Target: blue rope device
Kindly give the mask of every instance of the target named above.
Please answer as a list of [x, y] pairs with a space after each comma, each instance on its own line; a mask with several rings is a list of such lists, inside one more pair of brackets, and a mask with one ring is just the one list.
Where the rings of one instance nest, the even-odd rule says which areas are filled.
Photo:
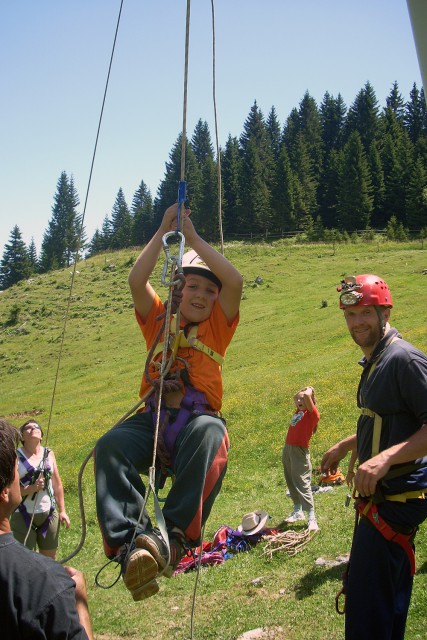
[[185, 201], [186, 197], [186, 189], [187, 185], [186, 181], [182, 180], [179, 182], [178, 189], [178, 204], [177, 227], [177, 233], [181, 231], [181, 208]]

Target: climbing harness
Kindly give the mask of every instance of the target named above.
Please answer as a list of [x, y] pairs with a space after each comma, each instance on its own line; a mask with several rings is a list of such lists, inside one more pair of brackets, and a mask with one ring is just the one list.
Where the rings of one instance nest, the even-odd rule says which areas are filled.
[[360, 408], [361, 415], [367, 416], [373, 418], [374, 422], [372, 436], [371, 457], [375, 457], [379, 452], [382, 424], [382, 416], [368, 408], [362, 406], [362, 385], [368, 382], [383, 354], [389, 346], [399, 339], [399, 335], [394, 335], [374, 361], [371, 364], [365, 380], [363, 374], [358, 389], [358, 405]]
[[[175, 359], [179, 348], [194, 348], [206, 355], [222, 366], [224, 362], [224, 357], [215, 351], [210, 347], [204, 344], [201, 340], [197, 338], [198, 328], [198, 324], [191, 324], [177, 331], [176, 317], [174, 317], [170, 326], [170, 347]], [[156, 356], [163, 350], [164, 344], [163, 341], [158, 343], [152, 354], [151, 362], [153, 362]]]
[[[45, 481], [45, 488], [50, 500], [50, 507], [46, 518], [42, 524], [36, 527], [34, 524], [34, 519], [36, 511], [36, 506], [39, 496], [36, 491], [31, 497], [28, 495], [23, 498], [18, 509], [24, 520], [27, 532], [24, 542], [26, 544], [31, 530], [38, 531], [45, 537], [56, 506], [54, 495], [52, 491], [50, 482], [52, 475], [52, 470], [48, 458], [50, 451], [47, 447], [44, 447], [42, 459], [37, 467], [33, 467], [29, 462], [27, 458], [20, 448], [17, 449], [17, 455], [19, 460], [27, 472], [20, 480], [20, 483], [24, 485], [30, 484], [34, 484], [38, 478], [42, 475]], [[28, 499], [34, 502], [33, 509], [30, 516], [25, 504]]]
[[415, 527], [406, 531], [408, 532], [399, 532], [394, 529], [379, 515], [377, 505], [371, 500], [366, 500], [359, 498], [356, 502], [356, 506], [359, 512], [361, 518], [365, 518], [386, 540], [394, 542], [403, 548], [408, 558], [410, 566], [410, 575], [413, 576], [416, 570], [414, 548], [413, 549], [412, 542], [419, 527]]
[[[381, 487], [381, 483], [377, 482], [375, 493], [370, 499], [359, 496], [354, 489], [353, 493], [355, 513], [355, 521], [353, 535], [354, 539], [360, 518], [364, 519], [372, 526], [387, 540], [395, 543], [402, 547], [408, 558], [411, 576], [415, 575], [415, 556], [412, 542], [419, 527], [409, 528], [392, 526], [382, 518], [379, 514], [377, 505], [385, 501], [404, 503], [408, 500], [417, 499], [426, 499], [426, 493], [421, 489], [393, 494], [385, 494]], [[367, 374], [361, 378], [358, 390], [358, 404], [362, 415], [370, 417], [374, 420], [372, 432], [371, 457], [378, 455], [380, 448], [380, 444], [382, 425], [382, 416], [368, 408], [362, 406], [362, 387], [370, 378], [384, 353], [400, 336], [394, 335], [389, 341], [371, 364]], [[345, 598], [347, 590], [348, 575], [350, 570], [351, 556], [350, 550], [350, 557], [345, 571], [342, 576], [343, 586], [336, 596], [335, 603], [337, 613], [345, 614]], [[382, 479], [382, 482], [405, 475], [426, 465], [416, 463], [410, 463], [391, 468]], [[388, 288], [379, 295], [389, 296]], [[340, 599], [344, 595], [344, 606], [340, 606]], [[347, 500], [347, 507], [351, 500]]]

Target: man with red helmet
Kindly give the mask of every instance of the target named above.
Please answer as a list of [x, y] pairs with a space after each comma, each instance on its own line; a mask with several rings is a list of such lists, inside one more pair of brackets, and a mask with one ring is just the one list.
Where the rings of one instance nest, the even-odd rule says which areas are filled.
[[357, 513], [359, 518], [352, 545], [351, 556], [343, 592], [346, 596], [345, 615], [345, 640], [399, 640], [404, 638], [406, 621], [411, 595], [415, 562], [413, 541], [418, 527], [427, 517], [427, 356], [402, 338], [396, 329], [389, 327], [390, 311], [393, 306], [391, 294], [385, 281], [370, 273], [344, 279], [338, 288], [340, 301], [349, 332], [364, 354], [360, 362], [363, 368], [356, 400], [361, 411], [357, 426], [357, 433], [337, 443], [323, 455], [322, 470], [334, 470], [349, 451], [357, 450], [359, 464], [354, 480]]

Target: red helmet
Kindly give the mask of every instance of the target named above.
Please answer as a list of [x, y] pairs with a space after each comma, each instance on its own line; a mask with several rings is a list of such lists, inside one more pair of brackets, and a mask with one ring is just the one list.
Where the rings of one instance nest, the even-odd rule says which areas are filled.
[[393, 304], [390, 291], [386, 282], [377, 276], [370, 274], [362, 274], [362, 275], [346, 277], [337, 288], [337, 291], [341, 292], [339, 302], [340, 309], [345, 309], [351, 306], [382, 306], [392, 308]]

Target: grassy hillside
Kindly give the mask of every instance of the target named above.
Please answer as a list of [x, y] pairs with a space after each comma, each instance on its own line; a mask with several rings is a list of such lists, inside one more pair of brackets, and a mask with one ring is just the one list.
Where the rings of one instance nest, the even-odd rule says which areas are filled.
[[[298, 246], [286, 241], [260, 245], [226, 245], [226, 254], [244, 275], [245, 283], [241, 309], [241, 322], [228, 352], [224, 370], [224, 411], [232, 443], [228, 473], [204, 534], [208, 541], [221, 524], [237, 527], [244, 513], [260, 507], [272, 515], [271, 525], [279, 523], [292, 507], [286, 496], [280, 454], [292, 409], [292, 396], [301, 385], [312, 384], [316, 389], [321, 420], [311, 447], [313, 463], [318, 464], [324, 450], [338, 439], [353, 432], [357, 416], [355, 396], [360, 369], [357, 362], [361, 354], [348, 335], [337, 301], [336, 286], [344, 275], [373, 272], [386, 278], [395, 300], [392, 322], [408, 340], [427, 351], [427, 325], [425, 321], [427, 277], [421, 273], [427, 268], [427, 252], [418, 244], [362, 244], [332, 247], [326, 245]], [[81, 531], [77, 492], [77, 476], [81, 463], [99, 437], [136, 402], [146, 352], [135, 320], [126, 278], [137, 253], [136, 249], [91, 258], [79, 264], [70, 297], [71, 269], [36, 276], [0, 294], [0, 357], [1, 379], [0, 414], [18, 426], [29, 416], [37, 414], [59, 461], [72, 528], [61, 535], [60, 558], [76, 548]], [[283, 629], [277, 636], [293, 640], [337, 640], [343, 637], [343, 619], [334, 611], [334, 597], [340, 586], [341, 567], [315, 566], [317, 557], [332, 559], [349, 550], [353, 523], [353, 510], [344, 508], [345, 487], [315, 497], [321, 530], [296, 558], [277, 553], [271, 561], [262, 555], [262, 545], [223, 564], [203, 571], [197, 588], [194, 638], [232, 640], [248, 629], [264, 626]], [[95, 515], [92, 462], [84, 473], [84, 494], [88, 531], [84, 547], [72, 563], [86, 572], [96, 637], [179, 639], [190, 638], [190, 618], [195, 572], [162, 582], [158, 596], [136, 605], [121, 583], [106, 591], [93, 586], [95, 574], [105, 561]], [[408, 639], [424, 638], [427, 597], [427, 556], [425, 526], [418, 536], [418, 569], [407, 634]], [[164, 299], [168, 292], [160, 285], [161, 259], [152, 281]], [[110, 571], [103, 582], [113, 579]], [[262, 577], [255, 587], [252, 579]], [[63, 327], [69, 305], [68, 322]]]

